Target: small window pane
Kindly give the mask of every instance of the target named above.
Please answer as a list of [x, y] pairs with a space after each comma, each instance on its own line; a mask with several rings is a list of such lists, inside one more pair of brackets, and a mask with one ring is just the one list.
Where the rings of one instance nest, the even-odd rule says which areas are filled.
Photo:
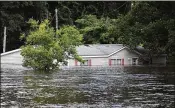
[[111, 59], [111, 65], [115, 65], [116, 60], [115, 59]]
[[117, 59], [117, 65], [121, 65], [121, 59]]

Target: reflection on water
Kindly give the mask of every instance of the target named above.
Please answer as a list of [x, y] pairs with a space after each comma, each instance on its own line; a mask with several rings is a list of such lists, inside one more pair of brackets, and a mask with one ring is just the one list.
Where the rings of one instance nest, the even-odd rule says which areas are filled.
[[144, 108], [174, 108], [174, 97], [175, 90], [174, 89], [175, 85], [174, 81], [175, 75], [175, 67], [159, 67], [137, 66], [135, 67], [88, 67], [74, 68], [64, 69], [57, 72], [48, 73], [44, 73], [34, 72], [30, 70], [23, 71], [19, 69], [11, 69], [3, 68], [1, 74], [1, 107], [54, 107], [63, 108], [71, 107], [75, 108], [79, 107], [88, 108], [117, 108], [128, 107], [135, 108], [139, 107]]

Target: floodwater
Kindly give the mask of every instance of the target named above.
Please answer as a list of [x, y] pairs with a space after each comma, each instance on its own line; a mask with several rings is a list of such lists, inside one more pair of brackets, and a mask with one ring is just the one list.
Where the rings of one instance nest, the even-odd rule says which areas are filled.
[[175, 104], [175, 66], [134, 66], [132, 67], [91, 67], [69, 68], [65, 68], [56, 72], [49, 73], [39, 72], [35, 72], [31, 70], [27, 70], [15, 68], [2, 68], [1, 77], [1, 107], [23, 108], [30, 107], [40, 107], [73, 108], [174, 108]]

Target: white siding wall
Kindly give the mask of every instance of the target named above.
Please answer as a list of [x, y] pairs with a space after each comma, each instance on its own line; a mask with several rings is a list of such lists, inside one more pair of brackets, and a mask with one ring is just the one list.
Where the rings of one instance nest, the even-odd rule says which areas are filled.
[[21, 65], [22, 63], [23, 58], [20, 54], [20, 51], [16, 52], [8, 54], [1, 56], [1, 63], [4, 64], [17, 64]]
[[[69, 59], [68, 62], [68, 66], [75, 66], [75, 59]], [[80, 66], [80, 62], [77, 61], [77, 65]]]
[[69, 59], [68, 62], [68, 66], [75, 66], [75, 60], [73, 59]]
[[106, 58], [91, 58], [91, 65], [93, 66], [97, 66], [101, 65], [105, 66], [108, 65], [108, 59]]

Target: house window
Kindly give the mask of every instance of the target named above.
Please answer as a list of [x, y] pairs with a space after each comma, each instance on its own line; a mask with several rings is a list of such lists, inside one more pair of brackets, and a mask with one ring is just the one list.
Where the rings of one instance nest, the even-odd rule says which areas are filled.
[[132, 58], [132, 65], [136, 65], [137, 63], [137, 58]]
[[111, 65], [116, 65], [116, 59], [111, 59]]
[[111, 59], [111, 65], [121, 65], [121, 59]]
[[88, 66], [89, 60], [84, 60], [84, 63], [79, 64], [82, 66]]
[[117, 59], [117, 63], [115, 64], [120, 65], [121, 65], [121, 59]]

